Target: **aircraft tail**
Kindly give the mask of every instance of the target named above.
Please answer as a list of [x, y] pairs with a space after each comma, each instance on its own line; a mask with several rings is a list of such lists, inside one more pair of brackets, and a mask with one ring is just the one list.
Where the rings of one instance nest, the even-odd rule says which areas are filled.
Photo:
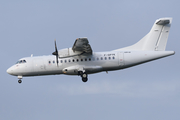
[[156, 20], [152, 28], [149, 33], [145, 36], [139, 41], [135, 44], [134, 45], [119, 49], [117, 50], [140, 50], [157, 51], [165, 51], [168, 37], [170, 29], [170, 27], [172, 22], [172, 18], [161, 18], [157, 20]]

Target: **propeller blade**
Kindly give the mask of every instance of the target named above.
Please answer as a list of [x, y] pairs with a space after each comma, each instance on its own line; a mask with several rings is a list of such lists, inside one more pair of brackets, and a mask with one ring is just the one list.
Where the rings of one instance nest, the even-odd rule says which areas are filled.
[[58, 55], [56, 55], [56, 59], [57, 65], [58, 67]]
[[56, 61], [58, 67], [58, 52], [56, 44], [56, 38], [55, 41], [55, 52], [51, 53], [56, 56]]
[[51, 53], [54, 55], [57, 55], [58, 53], [57, 47], [56, 44], [56, 38], [55, 41], [55, 52]]
[[56, 44], [56, 38], [55, 41], [55, 50], [58, 55], [58, 52]]

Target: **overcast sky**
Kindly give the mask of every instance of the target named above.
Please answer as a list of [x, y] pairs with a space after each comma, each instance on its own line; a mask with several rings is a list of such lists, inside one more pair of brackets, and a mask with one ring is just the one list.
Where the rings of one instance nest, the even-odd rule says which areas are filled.
[[[180, 2], [177, 0], [138, 0], [134, 1], [124, 0], [76, 0], [72, 1], [68, 0], [33, 0], [29, 1], [21, 0], [0, 0], [0, 38], [1, 42], [0, 47], [1, 62], [0, 75], [0, 120], [75, 120], [180, 120], [180, 75], [179, 71], [180, 51], [180, 41], [179, 37], [180, 19]], [[67, 48], [72, 46], [76, 38], [81, 37], [88, 37], [89, 41], [94, 52], [113, 50], [130, 45], [134, 44], [149, 32], [155, 20], [162, 17], [173, 17], [173, 20], [166, 50], [172, 50], [177, 51], [175, 55], [147, 63], [123, 70], [109, 72], [108, 75], [104, 72], [96, 74], [90, 75], [87, 83], [83, 83], [79, 76], [56, 75], [54, 76], [28, 77], [23, 77], [23, 84], [18, 84], [18, 78], [7, 74], [6, 70], [11, 66], [19, 59], [23, 57], [27, 57], [33, 54], [34, 56], [49, 55], [54, 51], [54, 39], [57, 40], [58, 49]]]

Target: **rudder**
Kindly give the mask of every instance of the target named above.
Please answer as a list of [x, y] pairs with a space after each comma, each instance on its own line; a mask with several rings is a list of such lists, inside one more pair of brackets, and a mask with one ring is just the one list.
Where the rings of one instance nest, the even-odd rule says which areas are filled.
[[[172, 18], [165, 18], [164, 20], [161, 20], [156, 23], [156, 24], [160, 24], [162, 27], [161, 34], [160, 32], [159, 39], [157, 41], [157, 43], [155, 49], [157, 51], [165, 51], [168, 38], [171, 24], [172, 20]], [[162, 21], [163, 23], [160, 22]]]

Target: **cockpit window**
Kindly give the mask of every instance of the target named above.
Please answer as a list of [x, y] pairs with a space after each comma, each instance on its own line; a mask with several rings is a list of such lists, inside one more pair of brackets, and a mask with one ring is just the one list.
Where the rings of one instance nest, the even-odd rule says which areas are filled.
[[26, 63], [26, 60], [18, 60], [20, 61], [16, 62], [16, 64]]
[[20, 63], [21, 65], [22, 61], [21, 59], [19, 63]]

